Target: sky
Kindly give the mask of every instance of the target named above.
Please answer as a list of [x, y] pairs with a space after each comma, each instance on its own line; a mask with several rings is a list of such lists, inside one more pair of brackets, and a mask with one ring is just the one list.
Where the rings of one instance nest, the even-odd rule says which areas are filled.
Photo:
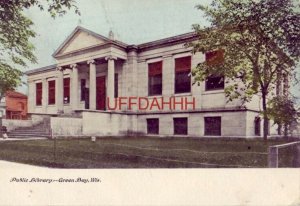
[[30, 69], [55, 63], [51, 55], [68, 36], [74, 30], [77, 25], [80, 25], [104, 36], [108, 36], [110, 29], [114, 32], [115, 38], [129, 44], [137, 44], [172, 36], [192, 31], [192, 24], [198, 23], [207, 25], [202, 13], [194, 7], [200, 2], [207, 5], [211, 0], [133, 0], [77, 0], [77, 5], [81, 13], [80, 17], [71, 10], [65, 16], [52, 19], [47, 12], [41, 12], [38, 8], [30, 9], [26, 14], [35, 23], [34, 29], [39, 35], [32, 41], [36, 48], [35, 54], [38, 58], [38, 64], [32, 65], [25, 69]]
[[[37, 33], [37, 37], [31, 40], [36, 47], [35, 54], [38, 59], [38, 64], [31, 64], [22, 71], [29, 70], [56, 63], [52, 56], [54, 52], [76, 27], [79, 25], [107, 37], [110, 30], [114, 32], [116, 39], [128, 44], [138, 44], [163, 38], [177, 35], [192, 31], [192, 24], [209, 25], [202, 12], [194, 8], [198, 4], [208, 5], [213, 0], [77, 0], [77, 5], [81, 13], [80, 17], [71, 10], [65, 15], [54, 19], [45, 11], [41, 11], [37, 8], [32, 8], [25, 13], [35, 24], [33, 28]], [[299, 85], [293, 87], [292, 91], [296, 95], [300, 97]], [[27, 85], [18, 89], [27, 94]]]

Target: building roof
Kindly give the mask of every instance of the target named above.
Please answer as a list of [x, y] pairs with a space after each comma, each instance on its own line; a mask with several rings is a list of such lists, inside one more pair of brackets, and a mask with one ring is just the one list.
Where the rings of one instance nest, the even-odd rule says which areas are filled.
[[77, 32], [82, 31], [83, 31], [97, 38], [104, 40], [109, 43], [113, 43], [121, 47], [126, 48], [128, 45], [120, 41], [110, 39], [106, 37], [92, 31], [80, 26], [77, 26], [72, 32], [58, 48], [52, 55], [54, 57], [62, 50], [73, 37]]
[[[138, 51], [143, 51], [148, 49], [152, 49], [175, 44], [187, 42], [187, 41], [195, 39], [198, 35], [194, 32], [191, 32], [166, 38], [161, 39], [144, 43], [136, 45], [129, 45], [120, 41], [110, 39], [92, 31], [87, 29], [80, 26], [77, 26], [73, 31], [66, 39], [58, 48], [53, 54], [52, 56], [55, 57], [64, 47], [73, 37], [78, 31], [83, 31], [95, 37], [100, 38], [110, 43], [115, 44], [126, 49], [131, 50], [129, 49], [134, 49]], [[25, 72], [26, 75], [29, 75], [46, 71], [53, 70], [58, 66], [55, 64], [47, 66], [31, 70]]]
[[44, 67], [38, 68], [31, 70], [25, 72], [26, 75], [29, 75], [42, 72], [52, 70], [56, 68], [57, 66], [57, 64], [53, 64], [53, 65], [46, 66]]
[[187, 33], [170, 37], [157, 40], [144, 43], [137, 45], [138, 50], [142, 50], [159, 47], [167, 45], [171, 45], [174, 43], [178, 43], [185, 42], [196, 39], [197, 38], [197, 34], [194, 32], [191, 32]]
[[24, 94], [19, 92], [13, 91], [7, 91], [5, 96], [7, 97], [11, 97], [20, 98], [27, 99], [27, 95]]

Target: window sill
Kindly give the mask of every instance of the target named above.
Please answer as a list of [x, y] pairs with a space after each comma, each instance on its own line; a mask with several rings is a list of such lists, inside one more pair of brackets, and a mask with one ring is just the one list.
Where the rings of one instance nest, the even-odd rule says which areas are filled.
[[224, 93], [225, 92], [224, 89], [217, 89], [215, 90], [211, 90], [205, 91], [202, 93], [203, 95], [210, 94]]
[[153, 98], [162, 98], [164, 96], [160, 95], [150, 95], [146, 96], [150, 99]]
[[51, 107], [55, 107], [57, 105], [55, 104], [49, 104], [46, 106]]
[[188, 92], [184, 93], [176, 93], [172, 95], [176, 97], [177, 96], [190, 96], [193, 94], [191, 92]]
[[221, 135], [210, 135], [204, 134], [205, 137], [221, 137]]

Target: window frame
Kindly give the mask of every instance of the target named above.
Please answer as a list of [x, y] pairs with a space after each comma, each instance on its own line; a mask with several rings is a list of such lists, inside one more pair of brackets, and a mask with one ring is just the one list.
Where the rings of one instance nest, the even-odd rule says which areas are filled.
[[[148, 63], [148, 96], [158, 96], [162, 95], [163, 87], [163, 61], [158, 61], [154, 62]], [[152, 91], [156, 91], [152, 88], [155, 86], [158, 86], [156, 85], [151, 85], [151, 79], [154, 78], [158, 78], [156, 77], [160, 78], [160, 84], [157, 85], [160, 86], [160, 91], [156, 93]], [[157, 73], [154, 72], [158, 72], [157, 71], [151, 72], [151, 68], [153, 70], [155, 70], [154, 66], [160, 66], [159, 72]], [[154, 74], [150, 74], [152, 73], [156, 73]]]
[[84, 79], [80, 79], [80, 101], [85, 101], [85, 94], [84, 91], [85, 93], [84, 89], [86, 88], [86, 81], [87, 83], [86, 79], [82, 78]]
[[[148, 118], [146, 119], [147, 127], [147, 134], [156, 135], [160, 134], [159, 133], [160, 128], [159, 125], [159, 118]], [[157, 126], [157, 128], [155, 128], [155, 132], [150, 131], [150, 127], [149, 126], [151, 125], [149, 125], [151, 121], [157, 121], [155, 126]]]
[[[48, 105], [55, 105], [56, 103], [56, 81], [54, 80], [49, 80], [48, 83]], [[53, 85], [51, 85], [49, 84], [53, 83]]]
[[[185, 56], [183, 57], [178, 57], [174, 59], [175, 64], [174, 69], [174, 94], [179, 94], [190, 93], [192, 89], [192, 83], [191, 74], [190, 76], [191, 71], [192, 57], [190, 56]], [[179, 74], [184, 74], [182, 73], [186, 73], [187, 76], [189, 80], [188, 89], [183, 91], [178, 91], [178, 83], [177, 79]], [[180, 59], [189, 59], [189, 62], [187, 64], [187, 68], [181, 68], [177, 66], [177, 64], [181, 64], [183, 63], [179, 63]], [[186, 88], [185, 86], [184, 88]]]
[[[210, 76], [211, 77], [207, 77], [205, 81], [205, 91], [213, 91], [220, 90], [224, 90], [225, 86], [225, 77], [223, 76], [218, 76], [214, 77]], [[221, 84], [219, 83], [221, 85], [220, 87], [208, 88], [208, 84], [209, 80], [213, 79], [214, 78], [222, 78], [223, 80]]]
[[[220, 116], [207, 116], [209, 117], [204, 117], [204, 135], [207, 136], [222, 136], [222, 117]], [[219, 128], [216, 129], [220, 130], [216, 133], [213, 133], [213, 131], [208, 131], [209, 128], [207, 128], [208, 124], [207, 126], [207, 120], [210, 119], [214, 119], [214, 118], [219, 120]]]
[[[42, 82], [37, 82], [36, 84], [35, 82], [36, 90], [35, 96], [36, 94], [35, 102], [36, 106], [42, 106], [42, 102], [43, 104], [42, 100], [43, 96], [42, 98], [43, 94], [43, 86]], [[40, 85], [40, 88], [38, 88], [38, 85]]]
[[114, 80], [114, 98], [117, 98], [119, 94], [118, 89], [119, 80], [118, 75], [119, 77], [118, 73], [115, 73]]
[[[70, 99], [71, 95], [70, 90], [71, 86], [70, 88], [71, 81], [70, 77], [65, 77], [63, 80], [63, 100], [64, 104], [70, 104]], [[67, 101], [66, 102], [65, 98], [68, 97]], [[67, 93], [66, 95], [65, 91], [66, 93], [66, 88], [68, 92]], [[68, 81], [68, 86], [66, 82]]]
[[261, 136], [261, 118], [259, 117], [255, 117], [254, 122], [254, 135], [257, 136]]
[[[176, 135], [188, 135], [188, 117], [174, 117], [173, 120], [173, 134]], [[178, 134], [178, 127], [177, 129], [178, 125], [176, 128], [176, 121], [180, 121], [178, 120], [184, 120], [186, 121], [186, 125], [183, 131], [185, 132], [179, 132]], [[183, 124], [182, 122], [181, 124]]]
[[210, 66], [214, 66], [221, 65], [224, 61], [225, 50], [223, 49], [219, 49], [215, 50], [209, 51], [205, 53], [205, 62]]

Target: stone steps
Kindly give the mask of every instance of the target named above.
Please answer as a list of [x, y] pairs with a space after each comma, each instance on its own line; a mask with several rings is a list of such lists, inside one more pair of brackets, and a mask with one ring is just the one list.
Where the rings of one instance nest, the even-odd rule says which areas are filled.
[[41, 134], [51, 134], [49, 132], [45, 131], [12, 131], [14, 132], [10, 132], [6, 133], [9, 135], [20, 134], [25, 134], [23, 135], [30, 134], [36, 135]]
[[44, 122], [37, 125], [35, 125], [31, 127], [25, 127], [17, 128], [7, 133], [9, 139], [10, 138], [31, 138], [35, 137], [36, 138], [41, 137], [45, 137], [50, 138], [51, 136], [49, 131], [50, 126]]
[[51, 137], [50, 134], [37, 134], [39, 135], [33, 134], [25, 134], [27, 135], [21, 134], [12, 134], [8, 135], [8, 138], [17, 138], [19, 139], [24, 138], [22, 139], [31, 138], [39, 138], [43, 137], [45, 138], [49, 138]]

